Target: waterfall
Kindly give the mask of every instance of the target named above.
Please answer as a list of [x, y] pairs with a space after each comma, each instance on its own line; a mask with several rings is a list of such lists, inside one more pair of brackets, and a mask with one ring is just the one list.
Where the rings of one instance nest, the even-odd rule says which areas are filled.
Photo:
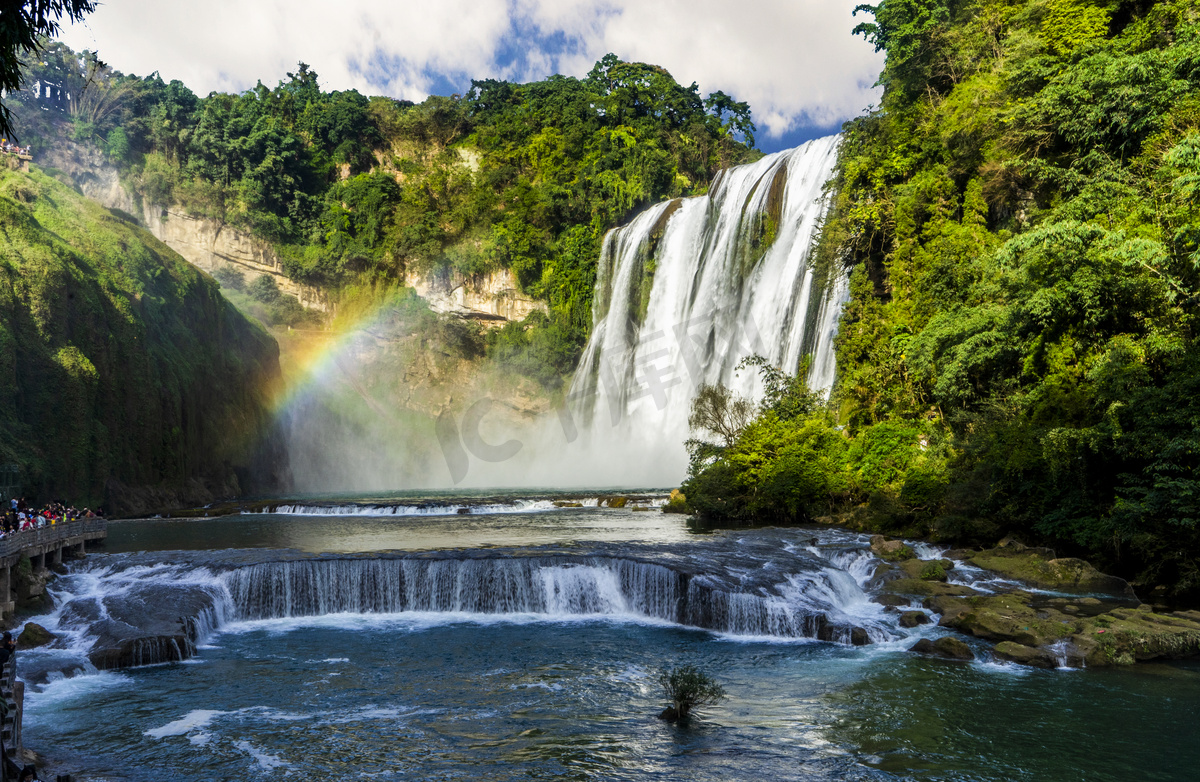
[[719, 173], [707, 195], [657, 204], [606, 236], [598, 268], [593, 310], [594, 329], [570, 389], [571, 413], [562, 425], [569, 439], [582, 434], [585, 448], [602, 454], [599, 476], [616, 484], [632, 479], [640, 485], [674, 485], [686, 468], [687, 415], [696, 389], [703, 384], [721, 383], [748, 397], [759, 392], [756, 373], [734, 371], [741, 360], [757, 353], [785, 371], [796, 372], [809, 357], [809, 387], [829, 393], [834, 377], [833, 337], [849, 285], [842, 270], [816, 268], [811, 252], [825, 209], [823, 187], [832, 174], [839, 139], [835, 135]]
[[828, 560], [804, 550], [787, 551], [767, 541], [760, 546], [738, 542], [690, 562], [674, 548], [645, 549], [642, 555], [594, 552], [586, 554], [446, 551], [415, 555], [321, 556], [241, 563], [115, 568], [110, 564], [71, 573], [56, 584], [54, 612], [38, 620], [62, 640], [62, 645], [100, 670], [187, 659], [211, 636], [237, 623], [342, 615], [395, 617], [406, 613], [456, 622], [504, 615], [522, 621], [605, 620], [670, 624], [759, 639], [815, 639], [860, 645], [895, 638], [895, 619], [869, 600], [854, 577]]

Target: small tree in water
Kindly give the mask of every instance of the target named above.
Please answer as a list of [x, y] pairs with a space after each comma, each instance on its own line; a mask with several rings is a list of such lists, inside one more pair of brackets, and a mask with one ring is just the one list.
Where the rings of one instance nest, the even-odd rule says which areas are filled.
[[692, 710], [705, 706], [715, 704], [725, 697], [725, 690], [711, 678], [694, 666], [688, 665], [669, 670], [664, 670], [659, 677], [659, 681], [672, 705], [666, 709], [659, 715], [661, 719], [676, 722], [686, 721]]

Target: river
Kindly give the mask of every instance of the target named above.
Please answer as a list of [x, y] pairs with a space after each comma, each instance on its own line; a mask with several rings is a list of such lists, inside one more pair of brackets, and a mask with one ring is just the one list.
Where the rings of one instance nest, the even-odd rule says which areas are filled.
[[[626, 508], [557, 508], [546, 493], [516, 497], [401, 495], [289, 503], [280, 514], [114, 522], [103, 554], [91, 555], [51, 586], [57, 608], [36, 620], [61, 634], [60, 649], [21, 653], [21, 674], [28, 679], [24, 740], [59, 768], [93, 779], [154, 780], [336, 779], [815, 780], [1184, 780], [1200, 765], [1200, 665], [1190, 662], [1113, 670], [1038, 670], [994, 662], [975, 640], [975, 663], [925, 659], [904, 651], [918, 638], [942, 634], [934, 625], [904, 630], [893, 613], [870, 601], [872, 562], [865, 536], [834, 529], [766, 529], [697, 534], [682, 517]], [[78, 609], [110, 595], [147, 600], [185, 582], [212, 595], [219, 608], [190, 660], [99, 673], [84, 660], [97, 623]], [[656, 678], [665, 665], [696, 664], [723, 684], [729, 697], [684, 728], [657, 720], [663, 702]], [[269, 584], [296, 577], [299, 568], [324, 568], [323, 590], [334, 592], [369, 573], [394, 573], [409, 595], [399, 602], [365, 592], [338, 602]], [[671, 614], [681, 597], [653, 579], [683, 575], [712, 594], [734, 595], [700, 613]], [[864, 627], [873, 643], [861, 646], [810, 639], [816, 614], [830, 627]], [[987, 574], [962, 572], [955, 577], [987, 589]]]

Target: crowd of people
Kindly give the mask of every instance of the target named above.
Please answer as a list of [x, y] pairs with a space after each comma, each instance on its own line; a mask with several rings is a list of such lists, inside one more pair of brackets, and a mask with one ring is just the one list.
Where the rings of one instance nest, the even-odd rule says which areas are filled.
[[22, 147], [10, 142], [6, 139], [0, 139], [0, 151], [11, 154], [22, 155], [31, 155], [30, 147]]
[[0, 521], [0, 539], [21, 531], [46, 527], [84, 519], [97, 518], [103, 514], [85, 508], [81, 511], [58, 502], [53, 502], [40, 509], [30, 508], [24, 498], [13, 498]]

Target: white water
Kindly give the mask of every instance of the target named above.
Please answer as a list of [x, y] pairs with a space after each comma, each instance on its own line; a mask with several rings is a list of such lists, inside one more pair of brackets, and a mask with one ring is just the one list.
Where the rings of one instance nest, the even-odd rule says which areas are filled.
[[809, 387], [828, 392], [834, 380], [833, 339], [841, 309], [849, 293], [843, 273], [814, 269], [810, 253], [826, 208], [822, 192], [835, 164], [838, 137], [828, 137], [721, 173], [706, 196], [658, 204], [606, 236], [597, 273], [593, 331], [571, 388], [571, 413], [561, 422], [568, 439], [580, 436], [583, 450], [593, 455], [592, 480], [633, 485], [674, 485], [686, 470], [687, 419], [691, 401], [700, 385], [721, 383], [748, 397], [760, 392], [755, 371], [734, 371], [741, 360], [756, 353], [791, 374], [797, 371], [805, 357], [810, 357]]
[[[558, 510], [553, 502], [548, 500], [520, 500], [512, 503], [423, 505], [375, 505], [361, 504], [323, 505], [286, 504], [273, 507], [268, 512], [279, 515], [327, 516], [380, 517], [407, 516], [437, 516], [467, 514], [511, 514]], [[593, 498], [592, 505], [596, 505], [598, 501]], [[245, 511], [244, 515], [253, 512]]]

